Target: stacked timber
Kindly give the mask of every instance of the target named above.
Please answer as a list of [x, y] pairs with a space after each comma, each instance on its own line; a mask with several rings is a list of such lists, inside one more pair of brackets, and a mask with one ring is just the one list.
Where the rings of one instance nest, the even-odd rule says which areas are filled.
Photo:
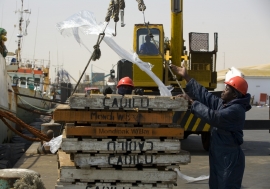
[[187, 101], [182, 98], [178, 97], [142, 96], [131, 95], [122, 97], [121, 95], [110, 95], [105, 97], [102, 95], [92, 95], [85, 97], [84, 95], [76, 94], [69, 98], [69, 105], [59, 105], [54, 112], [53, 119], [58, 122], [63, 121], [66, 123], [61, 148], [58, 153], [59, 169], [59, 179], [55, 189], [65, 188], [72, 189], [99, 189], [103, 188], [116, 189], [130, 189], [147, 188], [166, 189], [171, 188], [177, 183], [177, 174], [172, 170], [182, 164], [186, 164], [190, 162], [190, 156], [188, 152], [181, 150], [181, 144], [179, 140], [183, 138], [184, 130], [179, 125], [173, 124], [172, 120], [174, 111], [186, 111], [188, 106]]

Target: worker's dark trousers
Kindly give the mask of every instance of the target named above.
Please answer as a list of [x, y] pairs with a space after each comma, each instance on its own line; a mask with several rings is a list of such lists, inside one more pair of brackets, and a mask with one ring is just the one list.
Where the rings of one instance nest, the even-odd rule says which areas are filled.
[[245, 157], [243, 152], [239, 145], [236, 147], [227, 151], [224, 149], [217, 153], [210, 150], [209, 153], [210, 175], [209, 181], [209, 185], [210, 189], [240, 189], [241, 187], [244, 172], [245, 164]]

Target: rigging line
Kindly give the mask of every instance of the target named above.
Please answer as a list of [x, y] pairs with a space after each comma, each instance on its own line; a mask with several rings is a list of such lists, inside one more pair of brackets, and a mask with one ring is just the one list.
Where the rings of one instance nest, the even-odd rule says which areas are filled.
[[103, 31], [103, 33], [100, 33], [97, 40], [96, 45], [95, 44], [94, 48], [97, 47], [97, 49], [95, 49], [87, 63], [87, 64], [77, 83], [71, 95], [73, 95], [77, 89], [78, 86], [81, 81], [82, 78], [89, 65], [94, 57], [96, 58], [98, 58], [94, 56], [97, 56], [98, 53], [95, 53], [95, 50], [99, 49], [99, 47], [102, 41], [105, 36], [105, 31], [109, 23], [108, 21]]
[[4, 6], [4, 2], [6, 1], [3, 1], [2, 12], [1, 21], [1, 25], [0, 26], [2, 27], [3, 20], [3, 16]]
[[14, 28], [10, 39], [8, 44], [7, 48], [9, 48], [9, 46], [13, 38], [15, 29], [16, 29], [16, 25], [14, 25]]
[[101, 70], [106, 71], [108, 70], [105, 70], [93, 64], [92, 65], [94, 66], [100, 69]]
[[39, 9], [38, 7], [38, 11], [37, 22], [36, 30], [35, 43], [34, 48], [33, 61], [35, 57], [36, 41], [37, 35], [38, 23], [39, 13]]
[[145, 16], [144, 11], [142, 11], [144, 22], [145, 23], [146, 23], [145, 20]]

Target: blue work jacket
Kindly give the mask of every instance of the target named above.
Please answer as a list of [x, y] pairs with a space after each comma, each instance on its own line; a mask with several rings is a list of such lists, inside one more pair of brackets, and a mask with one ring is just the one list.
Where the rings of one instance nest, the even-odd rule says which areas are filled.
[[245, 160], [244, 155], [240, 146], [243, 142], [243, 130], [245, 119], [245, 112], [251, 109], [250, 102], [250, 94], [247, 94], [242, 98], [235, 99], [225, 104], [222, 99], [208, 92], [207, 89], [202, 86], [193, 79], [191, 79], [187, 84], [186, 88], [189, 96], [193, 99], [195, 99], [191, 107], [191, 112], [198, 117], [211, 125], [211, 135], [209, 153], [210, 174], [209, 183], [210, 188], [216, 189], [237, 188], [241, 188], [241, 184], [243, 176], [245, 164]]

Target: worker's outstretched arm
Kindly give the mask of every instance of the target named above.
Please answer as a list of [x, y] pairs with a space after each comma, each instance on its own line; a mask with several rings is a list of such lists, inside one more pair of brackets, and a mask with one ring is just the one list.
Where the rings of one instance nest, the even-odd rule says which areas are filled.
[[218, 110], [214, 110], [207, 107], [203, 104], [195, 100], [192, 104], [191, 108], [191, 112], [196, 116], [200, 118], [211, 125], [213, 127], [214, 127], [228, 131], [233, 132], [240, 131], [243, 129], [245, 118], [245, 109], [239, 104], [232, 104], [225, 108], [220, 108], [219, 106]]
[[174, 65], [171, 65], [171, 67], [175, 74], [181, 75], [187, 82], [186, 89], [188, 93], [191, 98], [200, 102], [208, 107], [215, 110], [222, 101], [221, 99], [212, 94], [208, 92], [206, 88], [202, 86], [194, 79], [189, 76], [185, 67], [178, 67]]

